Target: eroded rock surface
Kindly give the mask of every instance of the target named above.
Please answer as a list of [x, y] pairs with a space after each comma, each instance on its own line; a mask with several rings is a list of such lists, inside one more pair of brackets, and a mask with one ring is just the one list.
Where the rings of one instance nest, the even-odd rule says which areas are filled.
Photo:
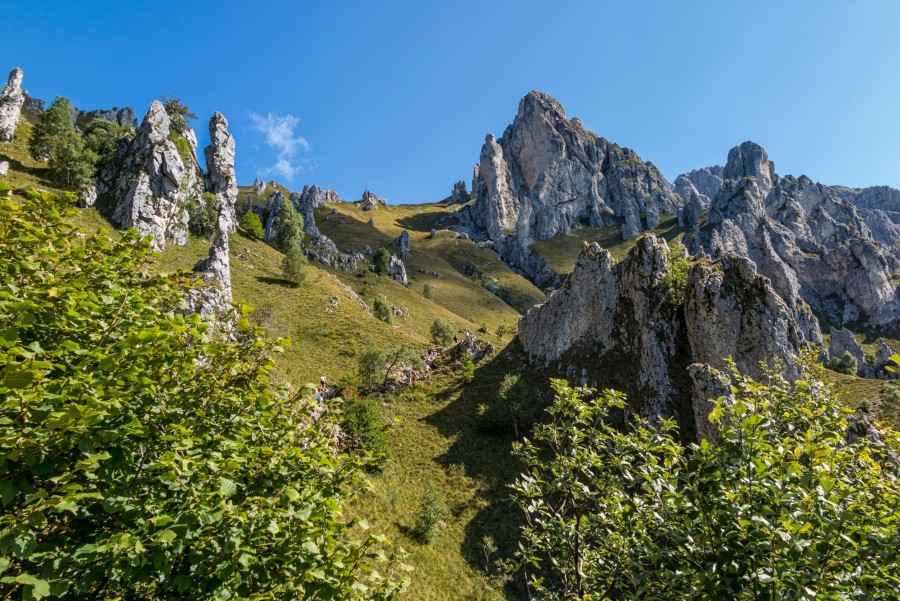
[[12, 142], [26, 96], [21, 88], [23, 77], [23, 71], [17, 67], [13, 69], [9, 76], [8, 81], [0, 93], [0, 142]]
[[196, 137], [191, 129], [179, 131], [161, 102], [153, 101], [135, 137], [128, 147], [112, 190], [116, 196], [117, 202], [112, 219], [121, 228], [135, 228], [144, 236], [153, 236], [155, 250], [162, 250], [169, 241], [177, 245], [184, 245], [187, 239], [189, 217], [187, 207], [189, 199], [200, 199], [205, 187], [203, 175], [198, 165]]
[[706, 400], [695, 396], [701, 391], [719, 390], [708, 377], [705, 385], [693, 378], [689, 366], [699, 363], [723, 370], [730, 356], [741, 371], [756, 377], [764, 375], [760, 364], [779, 368], [786, 377], [796, 376], [796, 360], [807, 341], [790, 308], [775, 292], [768, 279], [758, 273], [750, 260], [730, 255], [715, 263], [702, 258], [687, 268], [682, 256], [669, 249], [665, 242], [649, 235], [641, 239], [622, 262], [615, 264], [610, 254], [594, 243], [582, 252], [572, 273], [544, 304], [533, 309], [519, 322], [519, 339], [532, 363], [579, 383], [623, 390], [629, 394], [630, 409], [650, 418], [675, 417], [686, 434], [694, 436], [699, 422], [695, 407], [703, 407]]
[[395, 250], [399, 255], [401, 259], [407, 259], [411, 250], [411, 240], [409, 232], [407, 230], [403, 230], [399, 236], [391, 242], [389, 246], [391, 250]]
[[395, 255], [391, 255], [391, 257], [388, 274], [390, 277], [404, 286], [408, 286], [409, 285], [405, 266], [402, 260]]
[[596, 227], [622, 224], [622, 236], [626, 239], [657, 225], [663, 213], [676, 215], [681, 208], [681, 201], [660, 172], [629, 149], [623, 148], [588, 131], [578, 119], [569, 120], [556, 100], [544, 93], [531, 92], [521, 100], [517, 116], [499, 140], [489, 133], [484, 144], [473, 187], [474, 204], [458, 213], [459, 229], [470, 234], [476, 241], [491, 240], [504, 262], [540, 286], [556, 282], [556, 277], [529, 248], [534, 241], [546, 239], [558, 234], [569, 235], [584, 225]]

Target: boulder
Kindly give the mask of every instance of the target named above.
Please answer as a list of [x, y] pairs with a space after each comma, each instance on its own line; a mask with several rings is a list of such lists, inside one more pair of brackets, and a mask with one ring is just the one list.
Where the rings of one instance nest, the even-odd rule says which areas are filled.
[[5, 161], [0, 161], [0, 175], [4, 176], [7, 175], [9, 168], [9, 162], [4, 160]]
[[8, 81], [0, 93], [0, 142], [13, 142], [15, 132], [23, 105], [25, 101], [25, 95], [21, 88], [23, 77], [23, 71], [17, 67], [12, 70], [9, 76]]
[[391, 242], [389, 246], [390, 250], [396, 250], [401, 259], [407, 259], [411, 249], [411, 239], [408, 230], [403, 230], [400, 235]]
[[388, 273], [389, 277], [390, 277], [404, 286], [408, 286], [409, 285], [405, 266], [402, 260], [392, 253]]

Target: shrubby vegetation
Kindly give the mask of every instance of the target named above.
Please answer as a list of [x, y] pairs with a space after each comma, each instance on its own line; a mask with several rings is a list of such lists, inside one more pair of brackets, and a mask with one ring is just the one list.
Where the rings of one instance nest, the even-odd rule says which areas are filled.
[[449, 346], [453, 340], [454, 332], [453, 326], [446, 320], [440, 317], [433, 320], [430, 330], [431, 340], [435, 345], [443, 347]]
[[854, 376], [857, 374], [858, 366], [857, 359], [846, 350], [845, 353], [840, 357], [835, 357], [831, 358], [828, 364], [828, 368], [842, 374]]
[[389, 273], [390, 269], [391, 253], [386, 247], [381, 247], [374, 252], [373, 257], [373, 267], [376, 274], [385, 274]]
[[29, 153], [34, 160], [49, 161], [51, 178], [64, 189], [79, 191], [93, 184], [93, 180], [98, 156], [85, 145], [85, 141], [76, 133], [70, 111], [71, 103], [63, 97], [57, 97], [54, 101], [40, 117], [32, 132], [29, 142]]
[[413, 532], [418, 540], [425, 544], [432, 542], [438, 533], [443, 519], [449, 514], [443, 495], [436, 488], [428, 488], [420, 503], [416, 522], [413, 528]]
[[358, 484], [359, 461], [337, 452], [329, 411], [313, 420], [312, 398], [272, 388], [269, 378], [277, 348], [244, 318], [226, 333], [195, 316], [179, 315], [187, 282], [153, 274], [148, 268], [149, 243], [131, 230], [115, 243], [103, 235], [81, 236], [62, 218], [65, 202], [53, 202], [44, 194], [21, 205], [0, 199], [0, 515], [0, 598], [36, 599], [41, 597], [154, 599], [303, 598], [388, 599], [398, 590], [391, 562], [383, 562], [382, 538], [359, 531], [364, 525], [343, 515], [344, 504]]
[[398, 346], [386, 349], [376, 348], [371, 348], [363, 352], [359, 357], [357, 372], [361, 385], [370, 390], [378, 389], [386, 387], [390, 381], [393, 373], [399, 369], [407, 369], [424, 370], [425, 364], [418, 352], [412, 345], [403, 344]]
[[841, 408], [815, 374], [810, 372], [792, 385], [774, 376], [764, 386], [734, 372], [734, 401], [717, 400], [709, 418], [718, 429], [717, 439], [689, 445], [678, 442], [672, 421], [656, 426], [634, 417], [621, 429], [610, 424], [610, 414], [626, 405], [622, 394], [570, 387], [563, 381], [554, 381], [556, 399], [549, 411], [550, 422], [536, 427], [532, 438], [515, 447], [528, 469], [513, 486], [526, 517], [520, 558], [532, 593], [542, 599], [894, 599], [900, 597], [900, 479], [896, 457], [900, 447], [897, 434], [884, 431], [881, 443], [862, 437], [848, 444], [849, 410]]
[[306, 279], [308, 274], [308, 260], [300, 245], [295, 244], [286, 249], [282, 262], [282, 273], [284, 278], [289, 282], [295, 286], [302, 284]]
[[372, 471], [380, 471], [390, 457], [390, 448], [386, 432], [377, 403], [373, 398], [361, 398], [354, 396], [346, 400], [340, 420], [341, 429], [344, 436], [343, 446], [350, 451], [362, 454], [367, 459], [367, 470]]
[[262, 240], [264, 237], [264, 229], [258, 214], [252, 211], [248, 211], [242, 215], [239, 222], [240, 228], [249, 236], [257, 240]]
[[391, 324], [393, 320], [393, 313], [390, 304], [384, 296], [379, 296], [374, 299], [372, 307], [372, 312], [375, 317], [389, 324]]
[[288, 199], [284, 199], [279, 203], [276, 214], [269, 218], [274, 220], [273, 227], [275, 233], [274, 246], [279, 250], [286, 253], [292, 246], [297, 246], [304, 234], [304, 223], [302, 214], [296, 212], [293, 202]]
[[519, 433], [533, 423], [534, 419], [533, 403], [528, 401], [525, 381], [518, 374], [506, 374], [501, 381], [497, 398], [493, 403], [479, 405], [478, 409], [479, 425], [483, 430], [509, 432], [518, 437]]
[[218, 200], [216, 195], [210, 192], [204, 192], [200, 199], [190, 199], [187, 204], [187, 208], [189, 219], [189, 226], [192, 231], [203, 236], [210, 240], [215, 234], [217, 229], [218, 209], [217, 210]]

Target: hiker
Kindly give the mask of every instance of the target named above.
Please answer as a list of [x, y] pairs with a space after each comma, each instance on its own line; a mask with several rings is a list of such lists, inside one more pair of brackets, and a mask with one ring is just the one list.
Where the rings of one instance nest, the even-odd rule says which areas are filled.
[[456, 344], [460, 341], [459, 340], [458, 334], [454, 334], [453, 340], [454, 344]]
[[327, 387], [326, 382], [326, 376], [322, 375], [320, 379], [320, 387], [323, 393], [324, 393]]

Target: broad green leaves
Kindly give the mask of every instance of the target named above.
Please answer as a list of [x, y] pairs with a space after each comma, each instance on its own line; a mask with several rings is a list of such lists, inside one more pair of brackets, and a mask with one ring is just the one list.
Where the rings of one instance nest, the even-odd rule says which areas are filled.
[[358, 536], [352, 520], [343, 515], [344, 503], [357, 484], [359, 462], [338, 452], [329, 415], [312, 420], [313, 399], [272, 389], [268, 379], [275, 347], [244, 319], [227, 329], [178, 313], [187, 281], [154, 275], [148, 267], [148, 244], [131, 231], [116, 243], [103, 235], [83, 236], [64, 221], [65, 203], [36, 194], [23, 207], [0, 199], [0, 505], [0, 597], [255, 599], [284, 598], [385, 599], [394, 596], [400, 584], [391, 577], [394, 560], [378, 561], [381, 539], [374, 535]]
[[608, 390], [596, 397], [594, 391], [555, 382], [556, 400], [549, 410], [553, 422], [536, 427], [533, 438], [516, 447], [528, 469], [513, 486], [526, 517], [521, 556], [532, 590], [547, 599], [900, 599], [900, 480], [897, 460], [900, 443], [894, 432], [882, 431], [880, 441], [857, 435], [848, 443], [851, 415], [832, 400], [829, 392], [815, 376], [789, 384], [775, 377], [765, 386], [733, 373], [734, 401], [718, 399], [710, 415], [719, 432], [717, 440], [687, 445], [677, 442], [671, 422], [654, 425], [640, 419], [630, 419], [625, 428], [611, 426], [611, 411], [623, 406], [622, 397]]

